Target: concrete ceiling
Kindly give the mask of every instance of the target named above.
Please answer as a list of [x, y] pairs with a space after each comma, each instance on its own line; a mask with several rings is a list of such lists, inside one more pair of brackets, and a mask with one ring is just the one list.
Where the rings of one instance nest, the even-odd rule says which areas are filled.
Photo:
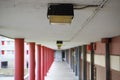
[[53, 25], [49, 24], [49, 20], [47, 18], [47, 11], [48, 3], [71, 3], [79, 5], [83, 4], [88, 5], [98, 5], [102, 3], [104, 1], [102, 0], [0, 0], [0, 34], [11, 38], [25, 38], [25, 41], [28, 42], [36, 42], [36, 44], [40, 44], [44, 45], [53, 49], [57, 49], [56, 42], [58, 40], [63, 40], [63, 45], [61, 48], [61, 49], [65, 49], [81, 45], [100, 40], [102, 38], [107, 37], [111, 37], [120, 35], [120, 4], [119, 6], [120, 0], [108, 0], [106, 4], [101, 8], [95, 7], [91, 7], [79, 10], [74, 10], [74, 17], [71, 24], [67, 25]]

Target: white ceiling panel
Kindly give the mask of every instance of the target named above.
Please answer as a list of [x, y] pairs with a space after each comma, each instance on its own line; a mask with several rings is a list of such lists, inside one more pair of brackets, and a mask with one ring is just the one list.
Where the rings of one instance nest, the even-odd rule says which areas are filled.
[[64, 45], [63, 43], [62, 49], [65, 49], [80, 45], [88, 43], [99, 40], [104, 37], [111, 37], [115, 36], [120, 35], [120, 10], [119, 12], [120, 4], [119, 6], [120, 1], [118, 0], [108, 0], [108, 1], [104, 7], [99, 10], [95, 16], [92, 15], [96, 14], [94, 12], [96, 8], [97, 7], [88, 8], [80, 10], [74, 10], [74, 17], [71, 24], [67, 25], [52, 25], [50, 24], [48, 19], [47, 18], [47, 11], [48, 3], [69, 3], [76, 4], [81, 5], [79, 4], [92, 5], [96, 5], [100, 4], [103, 0], [0, 0], [0, 34], [6, 36], [13, 38], [25, 38], [25, 41], [28, 42], [33, 41], [31, 42], [36, 42], [37, 44], [41, 44], [49, 47], [55, 49], [57, 49], [56, 42], [58, 40], [63, 40]]

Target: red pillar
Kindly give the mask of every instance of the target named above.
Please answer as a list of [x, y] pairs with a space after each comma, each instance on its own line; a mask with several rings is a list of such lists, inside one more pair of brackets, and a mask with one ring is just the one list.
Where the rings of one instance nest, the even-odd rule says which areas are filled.
[[14, 80], [24, 80], [24, 39], [16, 38], [15, 41], [15, 73], [14, 76], [15, 74]]
[[41, 51], [42, 49], [41, 54], [41, 80], [44, 80], [44, 46], [41, 46]]
[[49, 62], [50, 64], [49, 56], [50, 52], [49, 54], [49, 49], [48, 47], [48, 51], [47, 60], [47, 65], [48, 63], [47, 68], [47, 73], [49, 70]]
[[48, 67], [48, 48], [46, 48], [46, 75], [47, 77]]
[[44, 47], [44, 76], [46, 76], [46, 47]]
[[37, 74], [37, 79], [35, 80], [41, 80], [41, 45], [37, 45], [37, 66], [36, 64], [37, 68], [37, 73], [36, 76]]
[[29, 52], [30, 50], [29, 55], [29, 80], [35, 80], [35, 44], [36, 43], [32, 42], [30, 43], [29, 44]]
[[47, 46], [46, 48], [46, 52], [45, 59], [46, 57], [45, 68], [46, 68], [45, 71], [45, 76], [47, 76]]

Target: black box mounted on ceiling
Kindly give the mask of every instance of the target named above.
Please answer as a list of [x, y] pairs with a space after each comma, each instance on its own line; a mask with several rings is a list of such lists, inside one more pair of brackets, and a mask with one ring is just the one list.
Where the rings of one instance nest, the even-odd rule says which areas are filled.
[[57, 41], [56, 44], [63, 44], [63, 41]]
[[74, 15], [73, 6], [72, 4], [57, 4], [53, 3], [55, 4], [49, 4], [48, 9], [47, 16], [49, 20], [50, 23], [53, 24], [57, 24], [55, 23], [61, 24], [65, 24], [63, 23], [67, 24], [65, 23], [69, 24], [68, 23], [70, 24], [72, 20]]
[[53, 3], [55, 4], [49, 4], [48, 8], [48, 12], [47, 15], [49, 19], [49, 16], [53, 15], [66, 16], [74, 16], [73, 5], [74, 4], [57, 4]]

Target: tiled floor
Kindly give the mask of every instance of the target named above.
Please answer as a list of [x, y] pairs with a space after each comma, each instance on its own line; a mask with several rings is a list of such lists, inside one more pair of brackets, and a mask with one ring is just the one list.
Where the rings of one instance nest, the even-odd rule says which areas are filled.
[[49, 71], [46, 77], [45, 76], [45, 80], [78, 80], [78, 78], [74, 75], [73, 71], [72, 71], [67, 63], [63, 62], [54, 62]]

